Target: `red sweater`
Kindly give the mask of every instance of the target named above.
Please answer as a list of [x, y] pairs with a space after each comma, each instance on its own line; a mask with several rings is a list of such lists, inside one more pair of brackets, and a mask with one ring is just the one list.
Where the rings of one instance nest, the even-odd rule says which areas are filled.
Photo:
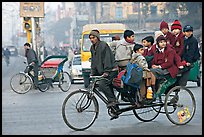
[[175, 39], [174, 35], [170, 32], [169, 32], [164, 36], [166, 39], [167, 43], [173, 45], [175, 40]]
[[159, 65], [163, 68], [161, 69], [167, 69], [169, 72], [172, 78], [175, 78], [178, 73], [178, 69], [179, 70], [175, 64], [174, 61], [175, 53], [172, 48], [171, 48], [168, 46], [167, 46], [164, 51], [165, 52], [159, 52], [161, 53], [155, 52], [154, 57], [154, 59], [152, 61], [152, 65]]
[[172, 45], [174, 50], [175, 50], [177, 54], [181, 57], [182, 53], [183, 53], [184, 45], [184, 36], [182, 32], [178, 35], [178, 36], [177, 38], [174, 34], [173, 37], [174, 35], [174, 41]]
[[156, 50], [156, 44], [153, 44], [150, 50], [146, 49], [144, 51], [143, 56], [145, 57], [146, 56], [150, 56], [154, 55], [154, 53]]

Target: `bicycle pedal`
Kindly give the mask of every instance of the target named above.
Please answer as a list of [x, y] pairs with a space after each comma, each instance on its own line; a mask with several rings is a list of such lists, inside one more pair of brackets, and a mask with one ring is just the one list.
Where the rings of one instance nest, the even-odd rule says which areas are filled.
[[115, 115], [111, 117], [110, 120], [113, 120], [119, 118], [119, 116], [117, 115]]

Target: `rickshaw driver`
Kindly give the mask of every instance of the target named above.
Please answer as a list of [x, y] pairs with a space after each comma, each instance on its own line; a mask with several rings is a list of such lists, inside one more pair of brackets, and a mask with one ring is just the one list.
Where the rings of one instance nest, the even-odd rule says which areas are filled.
[[37, 89], [38, 87], [38, 59], [36, 53], [31, 47], [30, 43], [26, 43], [24, 44], [25, 54], [26, 59], [27, 57], [27, 62], [28, 64], [32, 64], [33, 68], [30, 69], [33, 69], [34, 73], [34, 80], [33, 78], [34, 82], [34, 89]]

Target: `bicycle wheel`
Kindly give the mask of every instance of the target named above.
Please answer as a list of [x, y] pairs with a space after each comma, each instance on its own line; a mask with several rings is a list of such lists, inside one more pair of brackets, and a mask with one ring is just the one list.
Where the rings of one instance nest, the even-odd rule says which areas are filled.
[[38, 89], [42, 92], [44, 92], [48, 90], [49, 88], [49, 82], [45, 79], [44, 79], [38, 82]]
[[93, 124], [97, 117], [99, 112], [99, 108], [98, 103], [95, 97], [91, 94], [86, 91], [81, 90], [77, 90], [75, 91], [70, 93], [65, 99], [62, 106], [62, 113], [63, 119], [67, 126], [74, 130], [79, 131], [80, 131], [84, 130], [88, 128]]
[[33, 84], [33, 82], [30, 76], [29, 76], [24, 73], [19, 73], [17, 74], [16, 74], [11, 78], [10, 83], [11, 89], [15, 92], [19, 94], [24, 94], [28, 92], [31, 88]]
[[165, 103], [164, 107], [167, 118], [174, 124], [179, 125], [184, 125], [191, 121], [195, 113], [196, 107], [195, 99], [194, 96], [190, 90], [185, 87], [177, 86], [175, 87], [173, 87], [167, 94], [165, 99]]
[[141, 121], [145, 122], [149, 122], [155, 119], [159, 114], [163, 105], [162, 104], [161, 97], [158, 97], [158, 99], [150, 104], [146, 105], [144, 105], [144, 107], [138, 109], [134, 109], [133, 112], [137, 119], [139, 119]]
[[59, 79], [59, 85], [60, 89], [64, 92], [66, 92], [70, 89], [71, 85], [71, 79], [70, 75], [66, 72], [63, 72], [60, 78]]

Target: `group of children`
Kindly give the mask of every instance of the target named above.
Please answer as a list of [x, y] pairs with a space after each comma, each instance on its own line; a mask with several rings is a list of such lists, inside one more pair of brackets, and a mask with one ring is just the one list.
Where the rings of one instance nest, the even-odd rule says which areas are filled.
[[[155, 34], [155, 38], [152, 36], [148, 36], [142, 39], [142, 44], [134, 43], [134, 32], [131, 30], [126, 30], [124, 33], [124, 38], [115, 43], [110, 46], [115, 54], [115, 58], [118, 64], [119, 68], [124, 69], [128, 61], [132, 63], [137, 63], [143, 70], [143, 74], [144, 80], [141, 84], [141, 97], [145, 99], [146, 90], [150, 85], [155, 93], [157, 89], [155, 85], [157, 80], [161, 79], [168, 75], [175, 79], [180, 70], [181, 70], [192, 65], [199, 57], [198, 42], [193, 36], [193, 27], [189, 25], [185, 25], [182, 32], [182, 26], [178, 20], [175, 20], [171, 26], [171, 31], [170, 33], [168, 24], [164, 20], [160, 24], [160, 31]], [[183, 81], [179, 84], [182, 86], [186, 86], [190, 70], [185, 72], [183, 79], [178, 81]]]

